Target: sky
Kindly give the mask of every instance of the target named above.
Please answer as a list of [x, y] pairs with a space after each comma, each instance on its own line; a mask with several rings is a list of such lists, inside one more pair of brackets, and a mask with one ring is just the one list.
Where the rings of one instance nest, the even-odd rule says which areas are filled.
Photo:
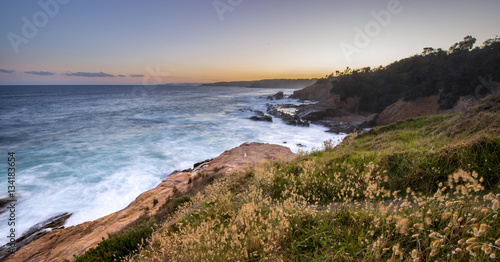
[[317, 78], [345, 68], [378, 67], [406, 57], [421, 53], [424, 47], [448, 48], [468, 35], [476, 36], [478, 45], [500, 34], [500, 0], [243, 0], [1, 0], [0, 5], [0, 85], [23, 84], [142, 84], [191, 83], [279, 78]]

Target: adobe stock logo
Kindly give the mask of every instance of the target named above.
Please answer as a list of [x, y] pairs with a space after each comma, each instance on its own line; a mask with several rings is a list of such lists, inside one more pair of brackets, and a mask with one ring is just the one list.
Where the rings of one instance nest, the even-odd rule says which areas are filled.
[[350, 62], [352, 61], [351, 56], [354, 54], [360, 54], [361, 50], [369, 46], [373, 38], [377, 37], [381, 32], [383, 28], [387, 27], [391, 23], [393, 15], [399, 14], [403, 11], [403, 7], [399, 0], [390, 0], [387, 5], [387, 8], [378, 12], [373, 11], [375, 10], [370, 11], [371, 16], [375, 19], [366, 23], [363, 29], [356, 27], [354, 28], [355, 34], [353, 41], [353, 45], [343, 42], [339, 45], [347, 61]]
[[475, 95], [477, 99], [483, 98], [484, 97], [488, 94], [493, 93], [498, 89], [500, 88], [500, 83], [498, 82], [494, 82], [491, 74], [489, 74], [487, 79], [482, 76], [479, 76], [478, 79], [480, 83], [475, 89]]
[[213, 0], [213, 5], [219, 17], [220, 21], [224, 21], [224, 14], [227, 12], [231, 12], [235, 10], [235, 8], [243, 3], [243, 0], [215, 0], [214, 2]]
[[31, 20], [24, 16], [23, 16], [21, 20], [23, 24], [21, 28], [21, 35], [11, 32], [8, 33], [7, 36], [15, 53], [18, 54], [19, 52], [19, 46], [22, 44], [28, 44], [29, 40], [35, 37], [38, 33], [40, 28], [45, 27], [48, 23], [50, 18], [54, 18], [58, 13], [60, 9], [60, 5], [64, 5], [71, 1], [69, 0], [38, 0], [38, 5], [43, 9], [34, 13]]

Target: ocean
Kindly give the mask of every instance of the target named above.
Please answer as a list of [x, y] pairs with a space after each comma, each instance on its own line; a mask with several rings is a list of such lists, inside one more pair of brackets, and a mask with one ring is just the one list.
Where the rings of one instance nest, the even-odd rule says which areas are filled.
[[[272, 101], [265, 98], [280, 91], [291, 94], [294, 89], [262, 89], [235, 87], [181, 86], [172, 85], [158, 86], [60, 86], [0, 86], [0, 156], [0, 169], [3, 173], [0, 185], [0, 198], [8, 198], [8, 152], [15, 152], [15, 193], [18, 198], [15, 213], [17, 234], [24, 232], [35, 224], [65, 212], [74, 213], [65, 226], [74, 225], [101, 217], [124, 208], [141, 193], [153, 188], [174, 171], [190, 168], [194, 163], [218, 156], [223, 152], [246, 142], [262, 142], [279, 144], [290, 147], [292, 151], [320, 148], [325, 140], [344, 137], [326, 132], [326, 128], [320, 126], [300, 127], [285, 125], [280, 119], [274, 118], [272, 122], [257, 122], [248, 119], [255, 114], [248, 109], [266, 111], [266, 104], [300, 103], [290, 99]], [[1, 245], [7, 242], [9, 211], [0, 215]]]

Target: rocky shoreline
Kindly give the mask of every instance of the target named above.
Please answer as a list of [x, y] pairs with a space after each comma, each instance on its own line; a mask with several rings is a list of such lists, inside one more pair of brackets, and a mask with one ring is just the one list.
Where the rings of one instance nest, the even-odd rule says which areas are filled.
[[[23, 234], [20, 238], [16, 239], [16, 248], [19, 249], [38, 239], [51, 231], [59, 229], [63, 229], [66, 222], [72, 215], [72, 213], [63, 213], [55, 216], [39, 223], [31, 227], [27, 232]], [[8, 257], [11, 255], [10, 248], [7, 244], [0, 247], [0, 261], [4, 261]]]
[[[361, 131], [367, 128], [370, 128], [376, 125], [378, 116], [377, 114], [357, 114], [347, 113], [335, 106], [322, 102], [312, 103], [309, 101], [302, 100], [303, 104], [266, 104], [267, 108], [266, 113], [257, 110], [245, 109], [245, 111], [250, 111], [254, 113], [249, 119], [256, 121], [262, 121], [273, 122], [273, 117], [281, 119], [287, 125], [300, 126], [309, 127], [311, 124], [324, 126], [328, 128], [327, 132], [339, 134], [340, 133], [348, 134], [357, 131]], [[282, 100], [286, 98], [295, 98], [294, 95], [287, 97], [281, 91], [264, 99], [271, 100]]]
[[121, 230], [135, 223], [145, 216], [153, 217], [160, 211], [160, 207], [175, 196], [190, 191], [199, 177], [214, 175], [227, 175], [234, 171], [250, 167], [268, 159], [285, 161], [293, 159], [295, 155], [290, 149], [284, 146], [260, 143], [244, 143], [238, 147], [225, 151], [218, 157], [197, 163], [190, 169], [179, 171], [165, 179], [155, 188], [141, 194], [136, 199], [123, 209], [101, 218], [74, 226], [63, 228], [64, 222], [72, 215], [66, 212], [34, 226], [30, 231], [29, 237], [22, 239], [18, 246], [24, 241], [23, 245], [13, 254], [7, 253], [0, 261], [74, 261], [74, 255], [78, 256], [82, 255], [89, 249], [94, 247], [104, 239], [107, 239]]
[[[159, 207], [165, 204], [169, 199], [178, 194], [187, 192], [193, 186], [191, 182], [201, 175], [214, 174], [221, 174], [226, 175], [237, 169], [249, 167], [267, 159], [278, 159], [291, 160], [294, 156], [289, 148], [277, 145], [254, 143], [245, 143], [238, 147], [226, 151], [218, 157], [197, 163], [192, 168], [174, 172], [164, 180], [155, 188], [145, 192], [139, 196], [125, 208], [102, 218], [66, 228], [63, 225], [72, 214], [64, 213], [42, 222], [34, 226], [18, 240], [17, 246], [19, 250], [13, 254], [8, 253], [6, 246], [0, 247], [0, 261], [70, 261], [74, 259], [73, 255], [79, 256], [105, 239], [134, 223], [144, 216], [155, 216], [159, 211]], [[345, 101], [340, 100], [340, 96], [331, 94], [332, 80], [328, 79], [294, 92], [289, 98], [301, 100], [303, 104], [275, 104], [267, 103], [266, 112], [249, 109], [241, 109], [245, 111], [252, 111], [255, 115], [250, 117], [251, 120], [272, 122], [273, 118], [279, 118], [289, 125], [300, 126], [321, 125], [329, 128], [327, 132], [334, 133], [347, 133], [358, 132], [379, 125], [389, 124], [415, 117], [431, 115], [439, 113], [453, 113], [463, 111], [471, 105], [470, 98], [461, 98], [455, 107], [445, 112], [439, 110], [438, 100], [437, 96], [419, 98], [411, 102], [400, 100], [386, 108], [381, 113], [373, 112], [359, 112], [359, 98], [349, 98]], [[287, 98], [281, 91], [274, 95], [262, 98], [275, 101]], [[5, 201], [0, 200], [0, 213], [5, 205]]]
[[320, 79], [315, 83], [303, 89], [298, 90], [288, 97], [284, 96], [282, 92], [266, 97], [270, 100], [281, 100], [285, 98], [296, 99], [304, 103], [298, 105], [294, 104], [275, 104], [267, 103], [267, 113], [253, 111], [257, 114], [249, 119], [257, 121], [273, 121], [273, 117], [281, 119], [287, 124], [297, 126], [321, 125], [329, 128], [327, 132], [334, 133], [343, 133], [347, 134], [355, 132], [360, 132], [366, 129], [381, 125], [385, 125], [412, 118], [445, 113], [455, 113], [462, 112], [472, 105], [477, 98], [470, 96], [460, 97], [459, 101], [455, 104], [453, 108], [446, 110], [440, 110], [439, 99], [439, 95], [434, 95], [426, 97], [420, 97], [412, 101], [405, 101], [401, 99], [390, 105], [380, 112], [361, 112], [359, 109], [360, 97], [352, 97], [342, 100], [339, 95], [330, 93], [336, 80], [334, 77], [327, 79]]

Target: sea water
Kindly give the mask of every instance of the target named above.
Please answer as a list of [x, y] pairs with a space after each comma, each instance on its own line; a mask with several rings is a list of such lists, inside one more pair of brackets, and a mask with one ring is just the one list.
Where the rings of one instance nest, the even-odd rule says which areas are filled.
[[[16, 164], [16, 233], [24, 232], [35, 224], [65, 212], [74, 213], [65, 226], [74, 225], [101, 217], [124, 208], [141, 193], [153, 188], [174, 171], [192, 167], [194, 163], [218, 156], [224, 151], [246, 142], [259, 142], [279, 144], [289, 147], [295, 152], [301, 149], [321, 148], [323, 140], [340, 139], [344, 136], [325, 132], [326, 128], [320, 126], [300, 127], [285, 125], [280, 119], [274, 118], [272, 122], [256, 122], [248, 119], [255, 113], [247, 109], [266, 111], [266, 103], [279, 104], [299, 102], [291, 99], [272, 101], [265, 98], [281, 90], [290, 95], [293, 89], [260, 89], [236, 87], [181, 86], [168, 85], [143, 87], [127, 86], [0, 86], [0, 169], [3, 174], [0, 180], [0, 198], [8, 197], [7, 167], [8, 152], [15, 152]], [[9, 210], [0, 215], [0, 240], [2, 245], [7, 242]]]

